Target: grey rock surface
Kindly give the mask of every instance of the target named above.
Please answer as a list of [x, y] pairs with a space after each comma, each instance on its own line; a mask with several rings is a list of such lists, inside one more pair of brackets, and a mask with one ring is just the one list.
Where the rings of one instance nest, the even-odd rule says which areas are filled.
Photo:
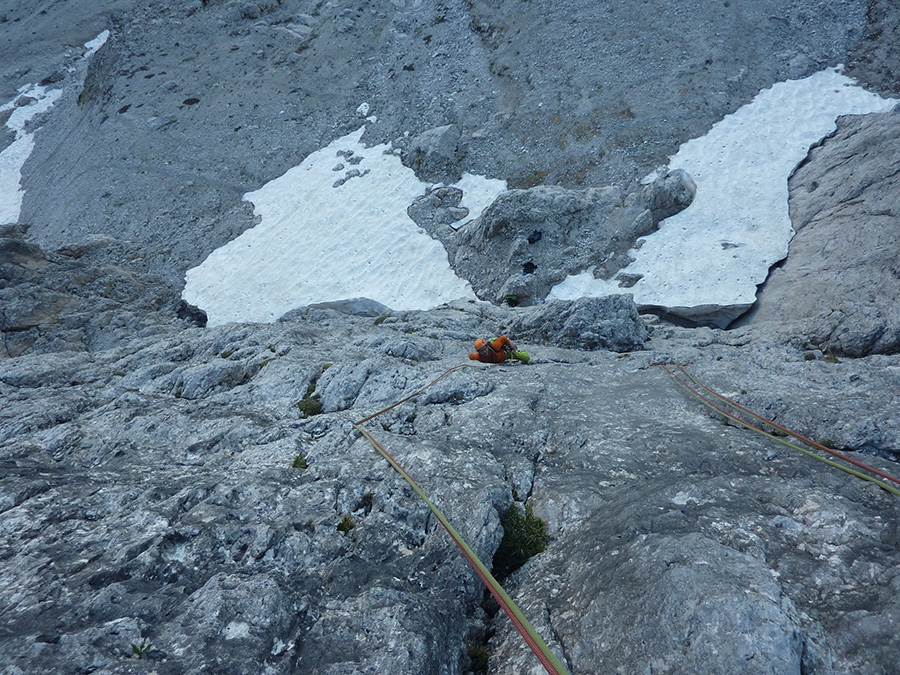
[[453, 123], [425, 131], [406, 142], [405, 139], [398, 139], [393, 145], [401, 150], [400, 156], [403, 163], [414, 171], [420, 179], [433, 183], [456, 183], [462, 176], [461, 168], [466, 152], [459, 128]]
[[549, 301], [521, 313], [512, 321], [507, 331], [523, 339], [540, 344], [590, 351], [601, 349], [622, 353], [642, 349], [648, 335], [647, 330], [630, 295], [619, 295], [599, 298], [583, 298], [573, 301]]
[[[50, 348], [0, 361], [0, 505], [0, 535], [5, 553], [0, 645], [11, 672], [59, 671], [142, 672], [144, 658], [155, 672], [330, 672], [464, 673], [470, 667], [466, 648], [493, 635], [491, 672], [529, 672], [537, 663], [501, 617], [490, 621], [481, 606], [483, 590], [458, 552], [408, 487], [349, 424], [392, 402], [465, 360], [472, 335], [522, 327], [520, 345], [534, 355], [530, 366], [470, 365], [370, 424], [373, 432], [410, 471], [481, 556], [489, 562], [501, 539], [500, 517], [514, 500], [525, 501], [549, 524], [550, 546], [509, 580], [514, 597], [573, 673], [613, 670], [728, 670], [747, 662], [752, 672], [782, 672], [802, 663], [806, 673], [892, 672], [899, 561], [896, 498], [742, 430], [720, 424], [651, 364], [659, 360], [691, 361], [691, 370], [714, 387], [818, 439], [850, 420], [880, 432], [865, 448], [886, 454], [900, 446], [898, 356], [877, 356], [834, 363], [807, 359], [803, 345], [752, 327], [730, 332], [651, 323], [646, 349], [622, 353], [562, 348], [553, 335], [526, 336], [539, 308], [505, 308], [464, 301], [433, 311], [369, 317], [318, 307], [273, 325], [230, 325], [207, 330], [175, 323], [151, 335], [125, 337], [109, 348], [58, 352]], [[295, 404], [311, 393], [323, 402], [323, 413], [305, 417]], [[896, 474], [896, 462], [868, 458]], [[130, 645], [150, 647], [139, 662]], [[580, 304], [556, 308], [560, 318]]]
[[837, 130], [809, 153], [790, 179], [790, 203], [792, 222], [797, 232], [791, 243], [789, 256], [783, 265], [773, 269], [758, 299], [752, 322], [798, 322], [814, 344], [827, 351], [856, 356], [872, 353], [897, 353], [900, 349], [900, 244], [900, 108], [892, 112], [839, 118]]
[[732, 0], [727, 7], [698, 0], [662, 7], [631, 2], [599, 8], [596, 3], [572, 0], [541, 8], [520, 0], [491, 3], [399, 1], [381, 5], [284, 0], [279, 3], [196, 2], [104, 3], [102, 11], [76, 2], [32, 11], [5, 0], [10, 50], [22, 65], [3, 78], [8, 90], [45, 78], [60, 69], [44, 57], [30, 59], [33, 37], [50, 21], [79, 28], [73, 34], [51, 33], [61, 53], [104, 29], [100, 18], [109, 16], [110, 41], [85, 64], [55, 56], [73, 73], [53, 86], [64, 86], [64, 95], [48, 114], [24, 173], [23, 221], [30, 223], [32, 240], [51, 250], [97, 233], [136, 242], [146, 254], [136, 263], [142, 270], [162, 273], [178, 288], [184, 272], [253, 224], [252, 210], [241, 199], [331, 141], [366, 124], [365, 142], [376, 144], [454, 124], [467, 151], [458, 169], [508, 181], [514, 189], [544, 184], [591, 189], [612, 184], [627, 186], [661, 164], [685, 142], [752, 99], [762, 87], [842, 62], [859, 46], [868, 27], [865, 1]]
[[[44, 81], [65, 91], [55, 107], [35, 121], [37, 146], [25, 168], [22, 222], [0, 232], [0, 303], [4, 344], [0, 366], [0, 647], [2, 673], [469, 673], [486, 647], [490, 673], [540, 673], [540, 665], [501, 615], [495, 616], [476, 577], [417, 496], [352, 426], [352, 422], [417, 390], [451, 368], [466, 365], [366, 426], [404, 465], [488, 565], [503, 536], [501, 519], [513, 503], [526, 504], [548, 525], [549, 544], [504, 584], [571, 673], [721, 672], [889, 675], [900, 661], [900, 501], [883, 490], [722, 420], [676, 386], [655, 363], [676, 360], [714, 389], [789, 427], [891, 473], [900, 475], [900, 357], [889, 341], [898, 291], [889, 277], [891, 243], [871, 245], [891, 227], [895, 115], [844, 120], [792, 178], [792, 216], [799, 231], [785, 268], [773, 273], [755, 321], [730, 331], [686, 327], [637, 313], [628, 297], [527, 307], [461, 300], [426, 312], [396, 312], [361, 297], [296, 309], [272, 325], [233, 324], [205, 329], [200, 311], [179, 304], [183, 272], [254, 223], [243, 197], [330, 141], [365, 124], [367, 143], [395, 141], [421, 174], [471, 172], [509, 180], [520, 202], [515, 219], [525, 253], [583, 224], [567, 255], [609, 276], [640, 231], [691, 195], [683, 175], [641, 191], [634, 181], [767, 85], [842, 62], [871, 88], [897, 95], [899, 6], [889, 0], [638, 3], [420, 2], [356, 3], [297, 0], [24, 3], [0, 0], [0, 84], [10, 101], [24, 84]], [[452, 251], [466, 217], [457, 191], [438, 186], [410, 208], [418, 223]], [[509, 240], [470, 274], [495, 294], [513, 277], [535, 278], [571, 260], [521, 258]], [[799, 296], [784, 285], [793, 260], [833, 254], [819, 240], [841, 241], [840, 269]], [[467, 361], [473, 338], [505, 333], [533, 355], [530, 365], [490, 366]], [[611, 229], [578, 215], [606, 198], [623, 218]], [[108, 26], [111, 40], [87, 62], [82, 45]], [[822, 313], [826, 286], [852, 323]]]
[[72, 246], [51, 254], [17, 238], [0, 237], [0, 356], [16, 356], [30, 352], [104, 349], [127, 337], [138, 335], [150, 336], [172, 327], [185, 312], [178, 294], [157, 275], [141, 273], [115, 265], [96, 265], [88, 262], [98, 248], [115, 247], [115, 242], [100, 239], [93, 242], [94, 246]]
[[661, 220], [689, 206], [696, 191], [693, 181], [684, 171], [676, 170], [659, 177], [641, 189], [628, 193], [616, 186], [573, 191], [559, 186], [544, 186], [504, 192], [477, 218], [462, 225], [453, 225], [459, 190], [441, 188], [417, 200], [409, 209], [409, 214], [416, 222], [444, 244], [452, 267], [459, 276], [468, 280], [479, 298], [497, 303], [531, 305], [544, 301], [553, 286], [571, 275], [592, 267], [596, 277], [609, 278], [633, 260], [626, 254], [640, 237], [654, 232]]

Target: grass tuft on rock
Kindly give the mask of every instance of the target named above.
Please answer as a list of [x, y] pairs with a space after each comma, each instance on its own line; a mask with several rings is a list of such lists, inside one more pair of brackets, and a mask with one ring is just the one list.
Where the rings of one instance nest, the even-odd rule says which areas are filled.
[[504, 533], [502, 540], [493, 558], [493, 574], [498, 580], [502, 580], [518, 569], [531, 557], [546, 550], [549, 535], [547, 523], [534, 515], [531, 507], [526, 505], [524, 510], [514, 503], [501, 520]]
[[467, 653], [470, 664], [470, 672], [476, 675], [486, 674], [488, 671], [488, 663], [491, 656], [491, 652], [485, 644], [469, 643], [467, 646]]
[[309, 396], [298, 401], [297, 406], [301, 413], [301, 418], [307, 418], [322, 412], [322, 403], [316, 396]]

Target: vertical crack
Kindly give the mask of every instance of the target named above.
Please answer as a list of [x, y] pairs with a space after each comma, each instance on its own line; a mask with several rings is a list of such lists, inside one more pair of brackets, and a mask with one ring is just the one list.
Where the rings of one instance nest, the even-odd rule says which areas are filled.
[[573, 664], [561, 634], [557, 629], [553, 621], [553, 616], [550, 608], [545, 606], [547, 613], [547, 622], [556, 643], [558, 644], [563, 656], [564, 664], [569, 672], [570, 673], [574, 674]]

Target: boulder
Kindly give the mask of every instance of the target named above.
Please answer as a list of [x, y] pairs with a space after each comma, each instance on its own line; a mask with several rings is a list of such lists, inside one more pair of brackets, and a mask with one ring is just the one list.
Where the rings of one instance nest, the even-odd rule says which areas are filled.
[[638, 313], [637, 308], [630, 295], [614, 295], [597, 298], [583, 298], [573, 301], [551, 300], [519, 313], [506, 330], [518, 340], [591, 351], [601, 349], [617, 352], [625, 352], [642, 349], [648, 335], [647, 330]]
[[414, 170], [419, 179], [427, 182], [451, 184], [459, 181], [462, 175], [462, 162], [467, 152], [461, 138], [461, 133], [456, 125], [451, 124], [430, 129], [414, 137], [407, 142], [403, 141], [397, 142], [401, 149], [400, 157], [404, 165]]
[[694, 194], [693, 180], [682, 171], [673, 171], [640, 190], [629, 193], [617, 186], [572, 190], [556, 186], [540, 186], [524, 190], [511, 190], [502, 194], [476, 219], [452, 234], [445, 230], [440, 237], [448, 251], [450, 262], [456, 273], [470, 282], [478, 298], [515, 305], [533, 305], [546, 298], [553, 286], [569, 276], [592, 267], [595, 277], [608, 279], [632, 260], [627, 254], [638, 238], [654, 231], [661, 219], [688, 206]]

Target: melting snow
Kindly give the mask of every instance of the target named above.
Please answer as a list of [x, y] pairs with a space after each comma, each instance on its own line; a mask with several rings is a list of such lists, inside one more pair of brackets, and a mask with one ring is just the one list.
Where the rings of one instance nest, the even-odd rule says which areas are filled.
[[84, 44], [86, 51], [82, 58], [88, 58], [98, 51], [107, 41], [110, 36], [110, 30], [103, 30], [98, 36]]
[[594, 279], [591, 270], [568, 278], [554, 288], [550, 297], [565, 299], [633, 292], [636, 304], [643, 307], [662, 307], [684, 316], [709, 318], [723, 327], [754, 303], [757, 287], [766, 279], [770, 266], [786, 256], [793, 233], [788, 211], [788, 176], [807, 153], [809, 147], [835, 129], [838, 115], [889, 111], [896, 103], [866, 91], [834, 68], [803, 79], [778, 83], [757, 95], [753, 101], [718, 122], [705, 136], [686, 142], [670, 160], [669, 167], [686, 169], [697, 185], [696, 199], [689, 208], [662, 222], [658, 231], [644, 238], [643, 245], [629, 253], [635, 261], [622, 272], [642, 276], [632, 288], [621, 288], [616, 280]]
[[[13, 111], [4, 125], [15, 133], [15, 140], [0, 153], [0, 225], [18, 223], [24, 192], [20, 185], [22, 168], [34, 148], [34, 131], [29, 132], [25, 130], [26, 124], [37, 115], [50, 109], [62, 94], [62, 89], [48, 89], [39, 85], [27, 85], [19, 89], [19, 94], [12, 100], [0, 106], [0, 116], [8, 110]], [[82, 58], [87, 59], [97, 51], [106, 42], [110, 35], [109, 30], [104, 30], [94, 39], [84, 44], [86, 51]]]
[[26, 123], [37, 115], [49, 110], [62, 93], [60, 89], [47, 89], [38, 85], [29, 85], [21, 89], [19, 94], [12, 100], [0, 106], [0, 114], [11, 109], [13, 111], [4, 125], [15, 133], [15, 140], [0, 153], [0, 225], [18, 222], [24, 193], [20, 186], [22, 168], [34, 148], [34, 132], [25, 131]]
[[[398, 310], [431, 308], [454, 299], [475, 297], [469, 283], [457, 277], [450, 267], [445, 249], [407, 216], [407, 207], [428, 188], [385, 144], [367, 148], [361, 141], [365, 126], [307, 157], [302, 163], [243, 198], [254, 204], [260, 223], [213, 253], [200, 265], [187, 272], [183, 299], [206, 310], [211, 326], [233, 321], [272, 322], [289, 310], [309, 304], [365, 296]], [[505, 182], [467, 175], [456, 185], [464, 191], [462, 206], [469, 208], [469, 219], [477, 217], [506, 187]]]

